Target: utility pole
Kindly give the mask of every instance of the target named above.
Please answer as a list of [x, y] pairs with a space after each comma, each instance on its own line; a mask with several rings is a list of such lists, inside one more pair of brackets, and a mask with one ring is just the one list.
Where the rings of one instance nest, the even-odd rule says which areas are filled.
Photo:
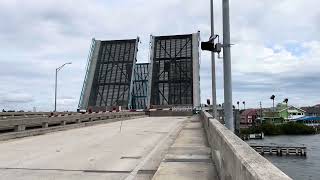
[[262, 112], [262, 104], [260, 100], [260, 125], [262, 125], [262, 115], [263, 117]]
[[227, 128], [233, 132], [234, 132], [234, 120], [233, 116], [232, 99], [232, 84], [231, 63], [231, 52], [230, 47], [231, 49], [230, 36], [230, 26], [229, 5], [229, 0], [224, 0], [222, 1], [223, 21], [223, 46], [224, 44], [223, 52], [223, 56], [224, 62], [223, 60], [224, 78], [224, 108], [224, 113], [226, 125]]
[[[211, 63], [212, 81], [212, 99], [213, 113], [213, 117], [216, 118], [217, 118], [217, 112], [216, 91], [216, 81], [215, 64], [215, 52], [212, 51], [211, 54]], [[210, 0], [211, 16], [211, 37], [213, 37], [215, 36], [214, 29], [214, 0]]]

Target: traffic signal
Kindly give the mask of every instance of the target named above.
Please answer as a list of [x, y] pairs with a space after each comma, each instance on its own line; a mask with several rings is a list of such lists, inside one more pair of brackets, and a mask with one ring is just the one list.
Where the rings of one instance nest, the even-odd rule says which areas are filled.
[[214, 51], [215, 50], [214, 43], [210, 41], [206, 42], [201, 42], [201, 49], [203, 50], [210, 51]]
[[220, 43], [213, 44], [215, 43], [211, 41], [207, 41], [209, 42], [201, 42], [201, 49], [206, 51], [210, 51], [218, 53], [220, 53], [223, 47], [224, 46]]
[[[219, 35], [215, 35], [214, 38], [212, 35], [209, 39], [209, 41], [203, 42], [201, 42], [201, 49], [207, 51], [215, 52], [219, 54], [222, 50], [223, 46], [224, 48], [223, 44], [221, 44], [219, 39]], [[215, 39], [218, 39], [217, 43], [215, 43]]]

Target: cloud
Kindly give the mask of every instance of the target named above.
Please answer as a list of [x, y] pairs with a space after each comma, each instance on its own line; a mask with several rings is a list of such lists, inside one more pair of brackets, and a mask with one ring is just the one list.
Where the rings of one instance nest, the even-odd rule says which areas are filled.
[[[1, 0], [0, 5], [0, 20], [5, 26], [0, 26], [0, 85], [2, 101], [0, 107], [21, 108], [30, 111], [34, 105], [39, 110], [49, 111], [53, 109], [54, 95], [54, 76], [55, 68], [66, 62], [72, 61], [72, 65], [64, 67], [59, 73], [58, 80], [58, 110], [75, 110], [77, 106], [85, 73], [85, 69], [91, 38], [104, 39], [120, 39], [140, 37], [138, 58], [140, 62], [148, 62], [149, 40], [149, 35], [165, 35], [185, 33], [191, 33], [201, 30], [202, 41], [208, 39], [210, 31], [209, 20], [209, 2], [201, 2], [194, 0], [165, 0], [161, 1], [151, 0], [99, 1], [80, 0], [76, 2], [69, 0], [49, 0], [43, 1], [37, 0], [21, 1]], [[309, 0], [307, 4], [302, 0], [270, 0], [266, 1], [248, 0], [230, 2], [231, 18], [231, 41], [235, 44], [232, 49], [233, 96], [234, 102], [246, 100], [248, 107], [256, 107], [261, 100], [265, 106], [270, 106], [269, 98], [270, 94], [276, 94], [279, 101], [286, 97], [292, 99], [292, 103], [298, 105], [317, 104], [320, 100], [317, 95], [318, 83], [320, 48], [319, 21], [320, 13], [317, 8], [320, 4], [317, 0]], [[210, 53], [201, 52], [201, 95], [203, 103], [211, 94]], [[223, 103], [223, 82], [222, 59], [216, 59], [218, 104]], [[222, 36], [221, 1], [215, 1], [216, 32]], [[11, 94], [28, 94], [20, 99], [29, 99], [28, 102], [9, 102]]]
[[0, 102], [5, 103], [28, 103], [33, 101], [33, 99], [32, 95], [24, 93], [19, 93], [15, 94], [11, 93], [13, 94], [7, 94], [3, 95], [0, 99]]

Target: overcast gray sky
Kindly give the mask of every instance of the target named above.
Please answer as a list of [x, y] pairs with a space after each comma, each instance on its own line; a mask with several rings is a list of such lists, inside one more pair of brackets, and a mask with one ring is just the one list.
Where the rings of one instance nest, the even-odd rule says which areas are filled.
[[[42, 111], [48, 111], [53, 110], [54, 95], [54, 69], [65, 62], [72, 61], [72, 65], [66, 66], [59, 74], [58, 110], [76, 110], [85, 73], [86, 62], [92, 37], [105, 40], [141, 37], [138, 55], [138, 62], [148, 62], [148, 47], [150, 34], [157, 35], [166, 35], [192, 33], [200, 30], [202, 40], [207, 40], [210, 32], [209, 17], [209, 0], [73, 0], [0, 0], [0, 108], [17, 110], [22, 109], [31, 111], [33, 106]], [[276, 101], [281, 102], [284, 98], [289, 97], [289, 103], [298, 106], [319, 104], [320, 100], [319, 94], [320, 86], [320, 1], [314, 0], [230, 0], [231, 20], [231, 40], [234, 45], [232, 49], [233, 93], [234, 102], [239, 101], [247, 101], [247, 107], [258, 107], [260, 100], [264, 106], [270, 106], [272, 102], [269, 98], [272, 94], [276, 94]], [[211, 93], [210, 53], [201, 52], [201, 98], [204, 103]], [[222, 59], [217, 59], [217, 94], [218, 103], [223, 103], [223, 86]], [[221, 0], [215, 0], [216, 29], [218, 34], [222, 35], [221, 16]]]

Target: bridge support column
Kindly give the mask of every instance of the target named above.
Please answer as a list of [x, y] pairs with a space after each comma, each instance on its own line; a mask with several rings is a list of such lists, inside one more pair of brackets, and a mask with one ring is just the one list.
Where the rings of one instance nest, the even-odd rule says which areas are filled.
[[61, 121], [61, 125], [63, 126], [66, 125], [66, 121]]

